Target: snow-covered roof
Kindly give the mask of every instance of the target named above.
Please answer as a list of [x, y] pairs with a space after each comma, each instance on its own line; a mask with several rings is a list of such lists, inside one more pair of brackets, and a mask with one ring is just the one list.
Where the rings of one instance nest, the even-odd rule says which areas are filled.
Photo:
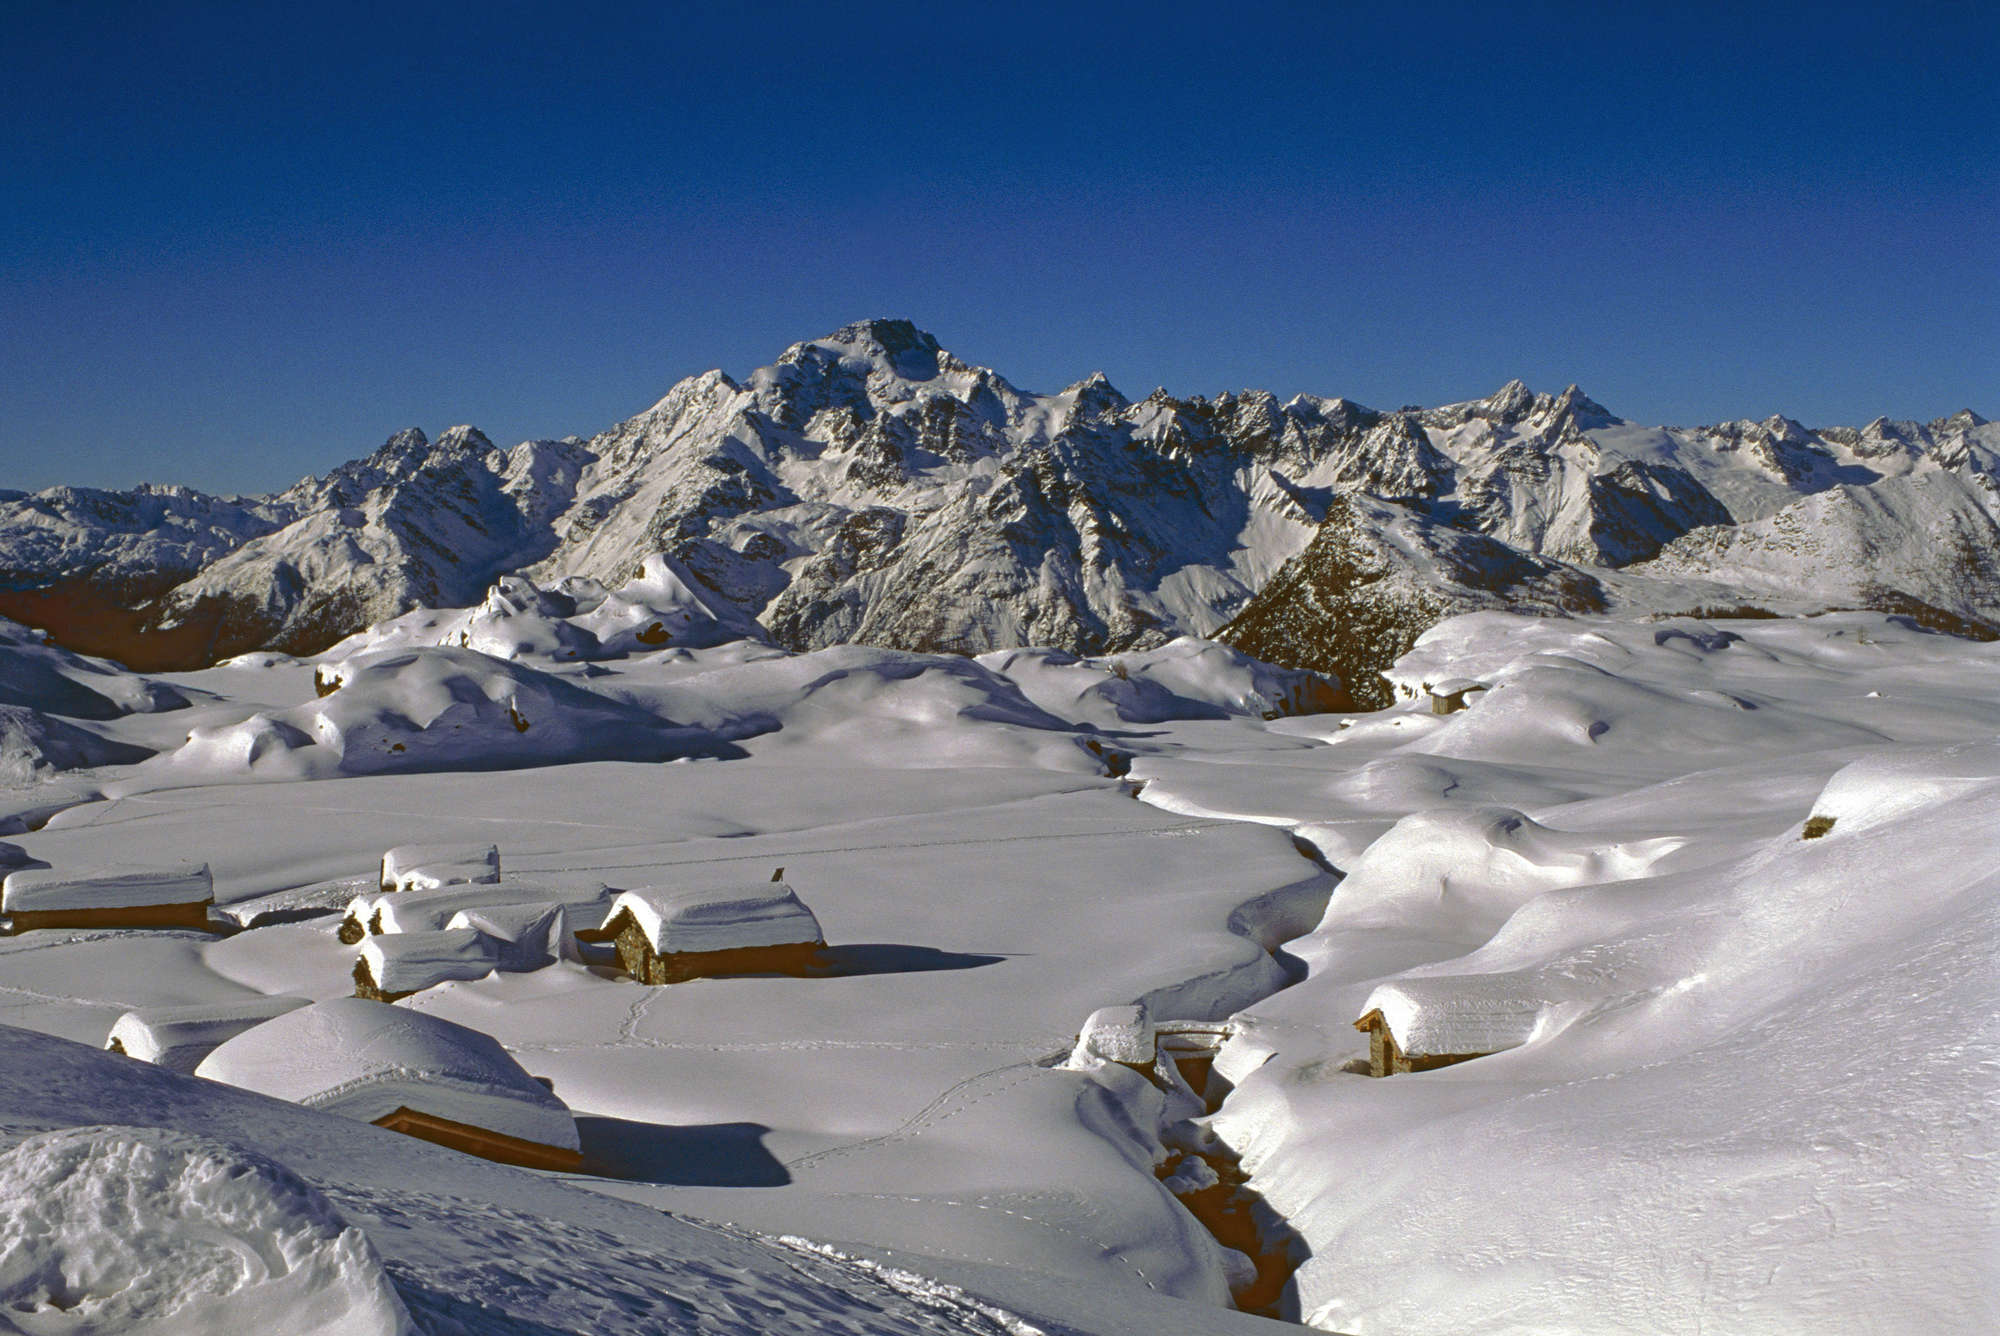
[[[556, 903], [573, 904], [581, 910], [592, 905], [607, 905], [609, 889], [594, 881], [567, 886], [553, 886], [538, 882], [456, 883], [398, 892], [370, 893], [355, 897], [348, 906], [347, 916], [380, 932], [392, 933], [436, 930], [447, 926], [452, 916], [461, 911], [511, 905]], [[578, 922], [588, 916], [579, 913]]]
[[483, 907], [456, 912], [445, 925], [447, 930], [477, 930], [493, 943], [497, 951], [497, 968], [515, 973], [536, 969], [560, 959], [575, 957], [573, 930], [567, 922], [567, 906], [553, 901]]
[[379, 990], [391, 994], [415, 992], [447, 981], [481, 979], [500, 965], [500, 945], [473, 927], [430, 931], [406, 932], [366, 937], [359, 954]]
[[785, 882], [779, 881], [693, 888], [644, 888], [623, 893], [613, 902], [610, 920], [629, 910], [656, 953], [696, 952], [824, 942], [819, 922]]
[[338, 998], [294, 1011], [251, 1029], [221, 1045], [198, 1067], [196, 1075], [371, 1123], [403, 1108], [542, 1144], [577, 1150], [580, 1141], [569, 1108], [526, 1072], [491, 1036], [420, 1012], [356, 998]]
[[499, 882], [500, 860], [496, 845], [456, 844], [416, 844], [393, 848], [385, 853], [382, 862], [382, 885], [400, 890], [419, 889], [451, 884]]
[[1072, 1066], [1087, 1065], [1090, 1059], [1133, 1064], [1152, 1064], [1156, 1055], [1156, 1031], [1145, 1004], [1098, 1008], [1085, 1021], [1070, 1060]]
[[212, 1049], [250, 1028], [288, 1012], [310, 1005], [310, 999], [290, 996], [262, 996], [217, 1003], [139, 1008], [124, 1013], [113, 1026], [109, 1038], [116, 1041], [126, 1056], [191, 1073]]
[[204, 863], [181, 862], [157, 866], [111, 864], [81, 867], [23, 869], [9, 873], [0, 892], [0, 909], [10, 912], [76, 910], [198, 903], [212, 901], [213, 887], [209, 866]]
[[1449, 1054], [1490, 1053], [1520, 1046], [1531, 1036], [1547, 1000], [1532, 995], [1511, 975], [1471, 976], [1402, 979], [1377, 986], [1362, 1007], [1363, 1018], [1378, 1010], [1404, 1054]]

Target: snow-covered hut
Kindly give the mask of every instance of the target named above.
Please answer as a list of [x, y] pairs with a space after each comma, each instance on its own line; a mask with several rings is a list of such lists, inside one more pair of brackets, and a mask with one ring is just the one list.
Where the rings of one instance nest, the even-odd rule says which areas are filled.
[[1489, 691], [1488, 684], [1465, 678], [1450, 678], [1425, 685], [1431, 703], [1432, 713], [1440, 715], [1451, 714], [1468, 708], [1470, 703], [1467, 698], [1471, 693]]
[[610, 911], [610, 890], [599, 881], [580, 880], [562, 885], [539, 879], [533, 881], [493, 883], [457, 883], [410, 891], [363, 894], [350, 900], [338, 939], [349, 945], [359, 944], [366, 934], [433, 931], [450, 926], [455, 914], [505, 906], [558, 903], [568, 908], [567, 923], [580, 928], [600, 927]]
[[1521, 1046], [1532, 1036], [1545, 1002], [1525, 994], [1514, 975], [1411, 977], [1380, 985], [1371, 992], [1354, 1027], [1370, 1036], [1370, 1076], [1380, 1077], [1437, 1068]]
[[614, 901], [602, 931], [592, 936], [615, 939], [621, 965], [641, 984], [665, 984], [721, 975], [760, 973], [809, 974], [825, 941], [819, 922], [785, 882], [776, 877], [770, 882], [684, 888], [646, 888], [622, 893]]
[[468, 928], [372, 935], [363, 944], [353, 970], [355, 997], [389, 1003], [447, 981], [466, 981], [483, 978], [500, 966], [499, 944], [477, 929]]
[[324, 1111], [350, 1117], [499, 1162], [538, 1168], [575, 1170], [582, 1162], [574, 1116], [549, 1088], [528, 1073], [490, 1036], [428, 1014], [356, 998], [322, 1001], [252, 1028], [219, 1046], [200, 1065], [195, 1074]]
[[265, 996], [207, 1004], [140, 1008], [125, 1012], [113, 1026], [106, 1045], [107, 1050], [190, 1074], [213, 1049], [244, 1031], [286, 1013], [310, 1005], [310, 999], [290, 996]]
[[151, 866], [117, 864], [59, 869], [44, 867], [10, 871], [0, 889], [0, 913], [5, 915], [14, 933], [41, 928], [138, 928], [153, 927], [210, 928], [208, 911], [213, 899], [212, 878], [207, 864], [185, 863]]
[[456, 884], [491, 884], [500, 881], [500, 859], [496, 845], [462, 844], [415, 844], [389, 849], [382, 858], [380, 883], [383, 891], [394, 892]]
[[[475, 929], [493, 942], [498, 953], [497, 969], [507, 972], [530, 972], [561, 960], [579, 957], [569, 922], [569, 906], [558, 902], [532, 902], [517, 904], [497, 905], [457, 911], [445, 925], [447, 930]], [[604, 919], [601, 909], [589, 925], [595, 929]]]

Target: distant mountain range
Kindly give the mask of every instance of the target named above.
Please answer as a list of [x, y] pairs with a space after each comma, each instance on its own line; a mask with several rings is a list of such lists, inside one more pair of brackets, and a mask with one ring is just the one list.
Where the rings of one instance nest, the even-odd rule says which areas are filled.
[[373, 454], [270, 497], [214, 497], [177, 486], [0, 492], [0, 613], [45, 629], [59, 643], [147, 670], [196, 667], [254, 648], [313, 654], [353, 631], [417, 607], [470, 606], [502, 575], [623, 583], [655, 552], [797, 651], [849, 641], [966, 654], [1035, 644], [1091, 654], [1152, 646], [1184, 633], [1219, 638], [1273, 663], [1341, 674], [1361, 707], [1387, 702], [1376, 674], [1440, 617], [1484, 607], [1558, 614], [1612, 609], [1741, 617], [1857, 606], [1906, 614], [1935, 630], [2000, 638], [2000, 428], [1968, 411], [1925, 424], [1879, 419], [1865, 427], [1809, 429], [1782, 417], [1693, 428], [1641, 427], [1618, 418], [1574, 387], [1549, 396], [1514, 381], [1486, 399], [1384, 413], [1341, 399], [1243, 394], [1130, 401], [1098, 374], [1051, 396], [1021, 391], [993, 371], [964, 364], [908, 322], [878, 319], [796, 346], [740, 383], [717, 370], [680, 382], [654, 407], [587, 440], [531, 441], [501, 451], [475, 428], [400, 432]]

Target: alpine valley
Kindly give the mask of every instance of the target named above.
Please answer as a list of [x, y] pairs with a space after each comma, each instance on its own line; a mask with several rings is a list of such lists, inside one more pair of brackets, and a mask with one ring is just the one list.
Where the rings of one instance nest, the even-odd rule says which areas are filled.
[[[1897, 613], [1929, 628], [1985, 640], [2000, 636], [2000, 427], [1967, 410], [1937, 421], [1810, 429], [1782, 416], [1691, 428], [1636, 426], [1571, 387], [1553, 396], [1514, 381], [1482, 400], [1389, 412], [1303, 394], [1285, 403], [1264, 392], [1129, 400], [1098, 374], [1054, 394], [1034, 394], [954, 357], [908, 321], [875, 319], [796, 346], [740, 382], [717, 370], [679, 382], [652, 408], [593, 436], [498, 447], [472, 426], [399, 432], [373, 454], [269, 497], [215, 497], [177, 486], [0, 492], [0, 614], [43, 629], [56, 643], [145, 671], [190, 671], [256, 649], [312, 656], [363, 628], [413, 611], [477, 605], [497, 582], [557, 617], [589, 611], [661, 553], [659, 572], [701, 606], [701, 620], [797, 653], [845, 643], [966, 656], [1035, 645], [1088, 655], [1151, 649], [1185, 634], [1222, 640], [1268, 663], [1337, 675], [1357, 708], [1389, 703], [1380, 673], [1438, 621], [1468, 611], [1754, 618], [1853, 609]], [[588, 659], [592, 632], [575, 627], [572, 649]]]

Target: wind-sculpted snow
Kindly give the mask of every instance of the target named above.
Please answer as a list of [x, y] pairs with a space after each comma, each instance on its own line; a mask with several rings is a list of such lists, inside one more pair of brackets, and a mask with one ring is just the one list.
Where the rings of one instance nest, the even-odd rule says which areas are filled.
[[[1996, 889], [1983, 834], [2000, 811], [2000, 765], [1990, 741], [1947, 742], [2000, 727], [1994, 652], [1891, 618], [1853, 615], [1731, 623], [1551, 623], [1481, 613], [1441, 624], [1390, 675], [1412, 704], [1331, 735], [1330, 754], [1353, 749], [1352, 774], [1416, 763], [1444, 781], [1358, 854], [1316, 931], [1287, 947], [1310, 967], [1306, 982], [1245, 1012], [1217, 1067], [1237, 1084], [1215, 1125], [1314, 1251], [1297, 1275], [1307, 1320], [1331, 1330], [1466, 1333], [1531, 1330], [1980, 1331], [1991, 1325], [1991, 1151], [1999, 1134], [1984, 1066], [2000, 1055], [1990, 1018], [2000, 993], [1988, 956]], [[1405, 1044], [1453, 1053], [1505, 1051], [1438, 1070], [1369, 1080], [1366, 1040], [1346, 1024], [1379, 1007]], [[1452, 679], [1486, 684], [1459, 714], [1432, 716], [1424, 687]], [[1343, 814], [1298, 784], [1292, 820], [1302, 835]], [[1912, 1268], [1941, 1282], [1912, 1289], [1897, 1283]], [[1179, 770], [1149, 783], [1171, 801]]]
[[348, 1224], [324, 1196], [279, 1164], [250, 1151], [188, 1132], [153, 1127], [85, 1126], [31, 1136], [0, 1157], [0, 1297], [10, 1329], [46, 1336], [80, 1336], [141, 1331], [169, 1336], [263, 1336], [280, 1331], [301, 1336], [416, 1336], [417, 1331], [365, 1234]]
[[660, 761], [685, 757], [741, 754], [710, 732], [684, 727], [534, 669], [466, 649], [414, 648], [363, 653], [320, 669], [328, 694], [303, 706], [254, 714], [240, 723], [195, 727], [181, 747], [150, 764], [129, 784], [197, 784], [249, 779], [300, 780], [366, 774], [522, 768], [594, 760]]
[[1061, 718], [1098, 727], [1235, 716], [1266, 718], [1327, 712], [1347, 704], [1339, 682], [1308, 671], [1278, 669], [1222, 644], [1185, 636], [1157, 649], [1087, 660], [1052, 649], [1005, 651], [982, 656], [976, 661], [1013, 680], [1036, 705]]

